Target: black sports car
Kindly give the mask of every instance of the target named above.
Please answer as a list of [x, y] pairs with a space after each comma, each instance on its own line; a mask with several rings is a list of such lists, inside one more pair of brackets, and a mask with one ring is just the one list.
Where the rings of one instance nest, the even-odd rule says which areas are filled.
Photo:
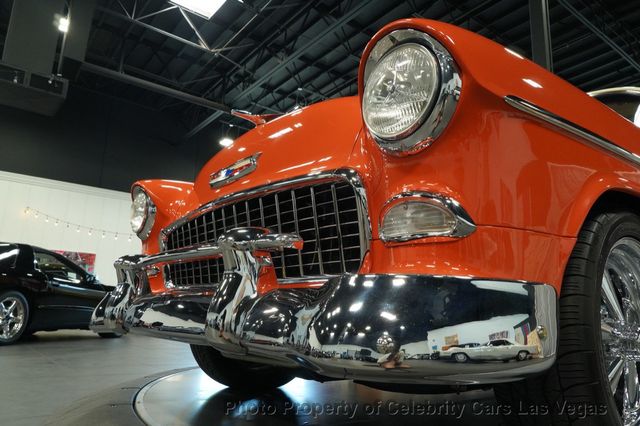
[[[0, 243], [0, 346], [13, 343], [22, 337], [37, 331], [48, 331], [60, 329], [87, 329], [93, 309], [106, 294], [114, 288], [100, 283], [97, 278], [63, 256], [44, 249], [24, 244]], [[118, 337], [118, 334], [106, 333], [101, 337]]]

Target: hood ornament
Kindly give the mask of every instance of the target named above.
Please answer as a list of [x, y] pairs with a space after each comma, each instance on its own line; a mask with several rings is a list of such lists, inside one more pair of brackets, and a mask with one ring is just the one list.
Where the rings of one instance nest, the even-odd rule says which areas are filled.
[[247, 111], [235, 109], [231, 109], [231, 115], [243, 119], [252, 123], [256, 126], [264, 124], [282, 115], [283, 114], [263, 114], [261, 115], [253, 114]]
[[259, 152], [249, 157], [244, 158], [210, 175], [210, 188], [217, 188], [226, 185], [243, 177], [253, 172], [257, 166], [257, 161], [262, 152]]

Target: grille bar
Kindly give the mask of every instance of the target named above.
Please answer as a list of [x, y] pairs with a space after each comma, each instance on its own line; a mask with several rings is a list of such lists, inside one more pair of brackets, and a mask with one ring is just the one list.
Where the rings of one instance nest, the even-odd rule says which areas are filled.
[[[257, 194], [253, 197], [207, 210], [200, 215], [183, 222], [166, 234], [166, 249], [171, 250], [204, 243], [212, 243], [227, 230], [245, 226], [262, 226], [279, 233], [297, 233], [304, 241], [303, 250], [281, 252], [272, 256], [274, 266], [277, 277], [285, 282], [308, 279], [317, 281], [318, 277], [358, 272], [366, 247], [362, 242], [367, 240], [364, 214], [356, 188], [348, 181], [335, 179], [287, 188], [283, 190]], [[172, 285], [178, 287], [198, 286], [215, 284], [221, 280], [224, 269], [221, 258], [167, 265], [165, 269], [166, 279]]]

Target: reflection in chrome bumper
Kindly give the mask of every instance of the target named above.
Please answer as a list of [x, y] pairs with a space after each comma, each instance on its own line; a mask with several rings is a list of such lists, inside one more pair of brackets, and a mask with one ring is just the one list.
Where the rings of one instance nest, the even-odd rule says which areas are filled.
[[[233, 255], [222, 283], [207, 290], [187, 290], [137, 297], [131, 284], [124, 283], [102, 301], [94, 314], [91, 327], [95, 331], [130, 331], [202, 345], [211, 345], [228, 356], [310, 370], [322, 376], [373, 382], [413, 384], [482, 384], [516, 380], [545, 370], [554, 363], [557, 343], [556, 292], [550, 285], [456, 277], [416, 275], [346, 275], [330, 280], [321, 287], [301, 289], [283, 288], [258, 296], [256, 284], [260, 269], [246, 246], [237, 246], [224, 257]], [[438, 356], [444, 346], [474, 346], [498, 339], [505, 339], [528, 349], [525, 357], [494, 347], [494, 355], [485, 353], [482, 357], [469, 355], [469, 362], [454, 362], [452, 358]]]

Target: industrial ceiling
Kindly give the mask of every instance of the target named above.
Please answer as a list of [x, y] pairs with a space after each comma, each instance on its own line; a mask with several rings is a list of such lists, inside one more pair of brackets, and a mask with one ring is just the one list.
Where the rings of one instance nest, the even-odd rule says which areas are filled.
[[[372, 35], [385, 24], [398, 18], [421, 17], [453, 23], [488, 37], [528, 57], [532, 55], [532, 31], [530, 6], [547, 0], [416, 0], [404, 1], [382, 0], [227, 0], [209, 20], [162, 0], [97, 0], [86, 52], [86, 62], [71, 79], [71, 86], [116, 97], [174, 114], [186, 124], [185, 142], [205, 128], [234, 126], [242, 130], [248, 124], [228, 114], [230, 107], [258, 113], [279, 113], [328, 98], [356, 94], [357, 68], [362, 50]], [[626, 85], [640, 85], [640, 8], [637, 1], [573, 0], [549, 0], [550, 44], [554, 72], [584, 90]], [[1, 1], [0, 6], [0, 43], [6, 35], [12, 1]]]

